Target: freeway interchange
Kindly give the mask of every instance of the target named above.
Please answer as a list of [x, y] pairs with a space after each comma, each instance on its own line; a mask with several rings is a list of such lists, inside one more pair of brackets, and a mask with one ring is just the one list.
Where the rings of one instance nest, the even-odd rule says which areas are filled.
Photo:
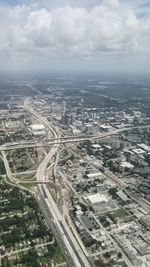
[[[150, 127], [150, 125], [146, 125], [135, 127], [136, 126], [118, 129], [114, 129], [108, 132], [102, 133], [98, 135], [92, 136], [86, 136], [82, 137], [72, 136], [65, 137], [59, 136], [58, 138], [57, 133], [57, 132], [54, 133], [54, 129], [50, 128], [52, 129], [50, 130], [49, 125], [50, 125], [49, 121], [45, 120], [45, 118], [43, 118], [42, 123], [46, 125], [46, 127], [54, 134], [54, 136], [54, 137], [50, 138], [50, 141], [46, 142], [26, 141], [7, 143], [0, 146], [0, 151], [5, 151], [12, 150], [29, 148], [38, 147], [53, 147], [59, 145], [63, 145], [68, 144], [81, 142], [90, 140], [91, 141], [98, 140], [100, 139], [109, 137], [113, 135], [119, 134], [119, 133], [133, 129], [139, 128], [141, 129]], [[32, 108], [32, 111], [34, 115], [36, 114], [35, 111], [34, 112]], [[58, 132], [60, 131], [57, 128]]]
[[[22, 149], [36, 147], [53, 146], [58, 145], [62, 145], [70, 143], [74, 143], [81, 142], [89, 140], [94, 140], [103, 138], [108, 137], [112, 135], [117, 134], [125, 130], [126, 129], [119, 129], [111, 131], [105, 133], [101, 133], [100, 135], [95, 136], [91, 136], [79, 137], [75, 136], [61, 137], [50, 138], [50, 141], [46, 142], [34, 142], [36, 141], [20, 142], [8, 143], [1, 146], [0, 145], [0, 150], [7, 151], [7, 150]], [[58, 134], [56, 133], [54, 134], [56, 135]], [[47, 123], [49, 123], [48, 120]], [[54, 133], [54, 129], [53, 132]]]
[[[37, 170], [36, 175], [37, 182], [39, 181], [38, 187], [39, 191], [38, 197], [38, 201], [46, 220], [48, 224], [51, 228], [54, 234], [64, 253], [67, 262], [69, 266], [80, 267], [90, 267], [91, 265], [86, 257], [83, 252], [76, 239], [73, 235], [69, 227], [60, 213], [56, 204], [48, 189], [46, 184], [44, 184], [46, 178], [45, 176], [45, 172], [48, 165], [56, 154], [59, 147], [59, 142], [56, 141], [59, 140], [60, 136], [56, 129], [44, 118], [27, 105], [24, 107], [35, 116], [47, 127], [54, 138], [58, 138], [54, 142], [54, 146], [51, 147], [50, 152], [46, 156], [39, 166]], [[40, 182], [43, 181], [43, 184]]]
[[[54, 126], [40, 114], [34, 110], [30, 103], [25, 102], [24, 107], [29, 112], [34, 116], [48, 129], [49, 141], [45, 143], [39, 142], [29, 142], [11, 143], [0, 146], [0, 149], [2, 152], [15, 149], [21, 149], [33, 147], [37, 147], [48, 146], [50, 150], [43, 160], [39, 165], [36, 172], [36, 181], [38, 189], [38, 195], [36, 198], [42, 211], [46, 221], [49, 226], [53, 232], [63, 252], [67, 262], [69, 266], [76, 267], [89, 267], [94, 265], [88, 258], [76, 237], [70, 229], [69, 225], [67, 224], [51, 194], [49, 187], [50, 184], [47, 180], [46, 171], [54, 166], [54, 176], [58, 175], [57, 174], [57, 164], [60, 152], [59, 147], [68, 143], [75, 143], [90, 140], [95, 140], [108, 137], [122, 132], [131, 129], [129, 128], [116, 129], [105, 133], [102, 133], [96, 136], [82, 136], [78, 137], [74, 136], [62, 137], [58, 128]], [[11, 174], [9, 171], [9, 166], [7, 166], [7, 161], [4, 153], [5, 166], [7, 170], [7, 176], [11, 178]], [[116, 181], [117, 178], [113, 176], [109, 173], [106, 173], [111, 179]], [[150, 126], [141, 126], [141, 128], [145, 128]], [[120, 187], [123, 187], [122, 183]], [[131, 128], [136, 128], [135, 126]]]

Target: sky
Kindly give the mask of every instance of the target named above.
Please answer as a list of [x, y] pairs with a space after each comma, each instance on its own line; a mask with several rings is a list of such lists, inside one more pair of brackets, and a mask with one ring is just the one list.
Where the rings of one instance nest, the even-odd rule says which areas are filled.
[[147, 73], [150, 69], [150, 0], [19, 0], [0, 0], [0, 71], [48, 71], [109, 72], [136, 72]]

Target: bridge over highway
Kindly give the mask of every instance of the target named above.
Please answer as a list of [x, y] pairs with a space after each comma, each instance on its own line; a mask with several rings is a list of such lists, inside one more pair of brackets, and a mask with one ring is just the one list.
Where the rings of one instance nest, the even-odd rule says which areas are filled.
[[130, 127], [118, 129], [115, 129], [108, 132], [92, 136], [78, 136], [80, 137], [75, 136], [59, 137], [61, 138], [55, 137], [57, 138], [51, 138], [50, 141], [45, 142], [37, 141], [24, 141], [11, 143], [7, 143], [3, 145], [0, 146], [0, 151], [6, 151], [19, 149], [23, 149], [37, 147], [46, 147], [64, 144], [70, 143], [74, 143], [81, 142], [89, 140], [92, 141], [97, 140], [111, 136], [126, 131], [133, 129], [137, 129], [150, 128], [150, 125], [143, 125], [145, 126]]

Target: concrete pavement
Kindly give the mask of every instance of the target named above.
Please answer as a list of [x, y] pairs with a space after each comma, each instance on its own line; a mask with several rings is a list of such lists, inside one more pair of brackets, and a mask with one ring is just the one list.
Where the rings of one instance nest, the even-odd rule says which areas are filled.
[[[67, 261], [68, 265], [72, 267], [90, 267], [91, 265], [87, 259], [77, 241], [73, 235], [64, 219], [60, 213], [56, 204], [50, 193], [50, 192], [47, 187], [46, 184], [38, 184], [39, 194], [38, 199], [40, 206], [47, 221], [53, 232], [63, 251]], [[37, 181], [45, 181], [45, 173], [47, 166], [52, 160], [56, 153], [59, 147], [59, 143], [55, 143], [58, 141], [56, 140], [50, 151], [39, 166], [36, 173]], [[46, 119], [41, 116], [36, 112], [26, 106], [27, 109], [34, 115], [51, 131], [53, 136], [58, 138], [59, 137], [60, 137], [56, 130], [50, 124]]]

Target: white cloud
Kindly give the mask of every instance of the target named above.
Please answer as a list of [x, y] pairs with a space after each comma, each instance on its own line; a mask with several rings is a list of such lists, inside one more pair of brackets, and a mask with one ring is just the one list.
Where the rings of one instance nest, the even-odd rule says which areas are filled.
[[120, 5], [119, 0], [103, 0], [103, 4], [106, 5], [113, 7], [116, 7], [114, 8], [119, 7], [119, 3]]
[[[89, 9], [69, 6], [59, 7], [54, 9], [42, 8], [35, 4], [33, 5], [19, 5], [15, 7], [3, 7], [3, 12], [7, 12], [7, 19], [0, 17], [1, 27], [1, 36], [0, 49], [2, 54], [4, 50], [9, 52], [9, 55], [15, 56], [18, 54], [23, 57], [28, 57], [33, 59], [35, 57], [53, 57], [80, 57], [78, 58], [97, 57], [104, 53], [109, 57], [110, 54], [121, 55], [139, 54], [149, 53], [149, 48], [148, 43], [150, 40], [150, 18], [138, 18], [134, 9], [130, 8], [126, 5], [121, 4], [118, 0], [103, 0], [102, 3]], [[147, 37], [145, 40], [145, 34]]]

